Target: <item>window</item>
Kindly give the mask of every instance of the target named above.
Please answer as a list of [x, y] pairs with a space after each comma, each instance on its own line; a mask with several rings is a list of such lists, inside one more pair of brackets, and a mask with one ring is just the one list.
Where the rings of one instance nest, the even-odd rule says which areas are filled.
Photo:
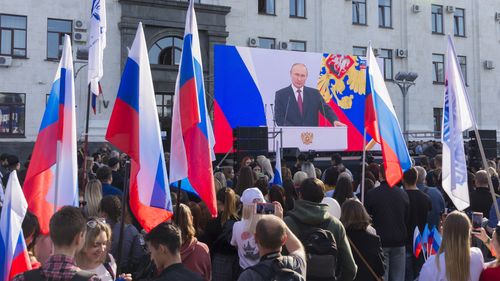
[[294, 51], [298, 51], [305, 52], [306, 50], [306, 43], [307, 42], [303, 41], [290, 40], [290, 50]]
[[64, 35], [67, 34], [72, 36], [72, 20], [48, 19], [47, 24], [47, 59], [56, 60], [60, 58], [62, 53], [61, 52], [64, 41]]
[[443, 113], [443, 108], [433, 108], [433, 120], [434, 126], [435, 138], [441, 138], [442, 123]]
[[457, 56], [460, 68], [463, 76], [464, 82], [466, 85], [467, 83], [467, 63], [466, 56]]
[[444, 75], [445, 77], [444, 68], [444, 55], [442, 54], [434, 54], [432, 55], [433, 71], [433, 83], [437, 83], [440, 84], [444, 83]]
[[173, 105], [173, 94], [171, 93], [155, 93], [157, 109], [158, 111], [159, 118], [170, 118], [172, 117]]
[[148, 54], [149, 56], [150, 64], [169, 65], [179, 65], [180, 63], [181, 56], [183, 44], [183, 39], [176, 37], [172, 36], [168, 36], [160, 39], [154, 43], [150, 49]]
[[367, 24], [366, 11], [366, 0], [352, 0], [352, 23], [354, 24], [365, 25]]
[[9, 93], [0, 93], [0, 136], [24, 136], [25, 122], [25, 94]]
[[456, 36], [465, 37], [465, 10], [460, 8], [456, 8], [454, 14], [454, 35]]
[[389, 49], [380, 49], [379, 58], [383, 58], [384, 74], [384, 79], [387, 80], [393, 80], [393, 51]]
[[305, 0], [290, 0], [290, 16], [293, 17], [298, 17], [305, 18]]
[[258, 0], [258, 13], [260, 14], [275, 15], [275, 0]]
[[275, 40], [276, 39], [272, 38], [259, 37], [259, 46], [260, 48], [273, 49], [275, 48]]
[[367, 52], [367, 48], [365, 47], [354, 46], [353, 49], [353, 55], [356, 56], [361, 56], [366, 57]]
[[26, 58], [27, 26], [27, 17], [25, 16], [8, 15], [0, 14], [0, 55], [4, 55], [8, 56]]
[[443, 27], [443, 6], [441, 5], [432, 5], [432, 33], [443, 34], [444, 34]]
[[379, 27], [392, 27], [392, 5], [391, 0], [379, 0], [379, 4], [378, 8], [379, 14]]

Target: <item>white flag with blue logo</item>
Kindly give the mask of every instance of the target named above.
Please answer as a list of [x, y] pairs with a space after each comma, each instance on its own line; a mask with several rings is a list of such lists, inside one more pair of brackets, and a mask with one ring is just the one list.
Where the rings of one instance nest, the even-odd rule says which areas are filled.
[[442, 184], [443, 188], [459, 211], [463, 210], [470, 205], [469, 193], [467, 181], [467, 170], [463, 139], [463, 132], [476, 125], [471, 111], [465, 86], [453, 43], [450, 36], [448, 36], [447, 57], [447, 61], [445, 77], [445, 91], [443, 112], [442, 133], [442, 142], [443, 146], [442, 161]]
[[88, 48], [88, 81], [91, 86], [91, 90], [94, 95], [100, 95], [99, 82], [103, 76], [103, 55], [106, 44], [106, 9], [105, 0], [92, 0], [91, 14], [90, 18]]

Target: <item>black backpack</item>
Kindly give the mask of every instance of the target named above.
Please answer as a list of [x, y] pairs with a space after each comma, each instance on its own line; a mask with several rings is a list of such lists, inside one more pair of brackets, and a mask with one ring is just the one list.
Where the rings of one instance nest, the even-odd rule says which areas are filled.
[[[38, 269], [30, 270], [23, 273], [25, 280], [34, 281], [42, 281], [46, 280], [41, 276], [40, 268]], [[80, 270], [75, 273], [71, 280], [74, 281], [87, 281], [91, 278], [95, 276], [96, 276], [96, 274], [84, 270]]]
[[305, 281], [305, 278], [301, 274], [294, 270], [294, 261], [292, 257], [288, 256], [282, 256], [273, 260], [270, 265], [265, 263], [259, 263], [253, 266], [248, 268], [248, 270], [252, 270], [256, 272], [261, 276], [263, 281]]
[[331, 220], [327, 220], [320, 225], [311, 225], [305, 224], [299, 221], [297, 217], [291, 216], [297, 224], [299, 231], [298, 237], [305, 249], [307, 266], [307, 279], [314, 281], [327, 280], [329, 281], [336, 280], [337, 270], [337, 257], [338, 253], [337, 244], [334, 235], [328, 229]]

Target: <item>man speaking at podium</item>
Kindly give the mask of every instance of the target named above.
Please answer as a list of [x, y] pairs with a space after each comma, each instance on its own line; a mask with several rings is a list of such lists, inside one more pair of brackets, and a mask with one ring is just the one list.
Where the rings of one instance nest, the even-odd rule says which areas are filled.
[[304, 63], [296, 63], [291, 66], [290, 74], [292, 83], [291, 85], [277, 91], [275, 97], [275, 121], [278, 126], [309, 126], [314, 127], [318, 126], [318, 113], [320, 113], [334, 126], [345, 126], [345, 124], [339, 122], [337, 117], [331, 108], [325, 102], [323, 98], [317, 89], [304, 86], [308, 76], [308, 70]]

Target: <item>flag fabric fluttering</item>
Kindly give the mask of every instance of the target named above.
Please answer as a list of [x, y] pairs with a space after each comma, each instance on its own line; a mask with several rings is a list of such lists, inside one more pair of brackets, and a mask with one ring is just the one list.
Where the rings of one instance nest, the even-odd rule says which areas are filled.
[[414, 231], [413, 240], [413, 252], [415, 257], [418, 258], [420, 255], [422, 251], [422, 244], [420, 230], [419, 232], [418, 226], [416, 226]]
[[279, 141], [275, 141], [276, 160], [274, 169], [274, 173], [273, 177], [270, 182], [273, 184], [279, 185], [282, 186], [283, 184], [283, 182], [281, 174], [281, 157], [280, 146], [281, 148]]
[[106, 32], [107, 28], [106, 19], [106, 0], [92, 0], [91, 14], [90, 18], [89, 31], [88, 54], [88, 82], [90, 85], [90, 89], [92, 93], [92, 108], [95, 115], [96, 112], [96, 99], [102, 92], [100, 81], [103, 76], [103, 56], [106, 45]]
[[17, 176], [17, 171], [10, 172], [5, 195], [6, 195], [0, 218], [0, 280], [12, 280], [15, 275], [19, 274], [31, 269], [31, 265], [22, 230], [22, 223], [27, 212], [28, 204], [25, 198]]
[[217, 208], [214, 185], [212, 162], [216, 158], [213, 149], [215, 143], [211, 123], [208, 113], [205, 98], [205, 94], [200, 46], [196, 18], [193, 1], [190, 1], [187, 11], [184, 42], [176, 85], [172, 123], [170, 170], [170, 179], [172, 183], [187, 179], [189, 184], [206, 204], [212, 216], [217, 216]]
[[411, 160], [409, 154], [395, 111], [382, 75], [370, 44], [368, 52], [366, 78], [366, 89], [365, 124], [367, 131], [374, 140], [381, 144], [386, 178], [387, 183], [392, 187], [401, 180], [403, 173], [411, 167]]
[[463, 210], [470, 206], [469, 192], [467, 180], [467, 170], [463, 139], [463, 132], [476, 125], [474, 119], [470, 106], [463, 78], [451, 37], [448, 35], [447, 55], [446, 56], [447, 60], [445, 76], [445, 88], [443, 112], [442, 129], [441, 139], [442, 143], [442, 187], [450, 198], [458, 210]]
[[149, 62], [148, 53], [142, 23], [139, 23], [136, 35], [129, 53], [122, 76], [117, 96], [106, 134], [106, 139], [118, 148], [129, 155], [131, 159], [130, 183], [129, 187], [130, 195], [130, 205], [133, 213], [143, 228], [148, 232], [160, 223], [169, 219], [172, 215], [172, 205], [159, 123], [155, 95]]
[[48, 234], [50, 217], [59, 208], [66, 205], [78, 206], [77, 155], [75, 102], [73, 63], [70, 37], [65, 34], [62, 56], [55, 77], [32, 155], [30, 164], [26, 176], [23, 189], [28, 205], [28, 209], [38, 217], [42, 234]]
[[442, 238], [439, 232], [436, 228], [435, 225], [431, 231], [433, 239], [432, 240], [432, 250], [431, 254], [435, 254], [438, 253], [440, 246], [441, 246]]

